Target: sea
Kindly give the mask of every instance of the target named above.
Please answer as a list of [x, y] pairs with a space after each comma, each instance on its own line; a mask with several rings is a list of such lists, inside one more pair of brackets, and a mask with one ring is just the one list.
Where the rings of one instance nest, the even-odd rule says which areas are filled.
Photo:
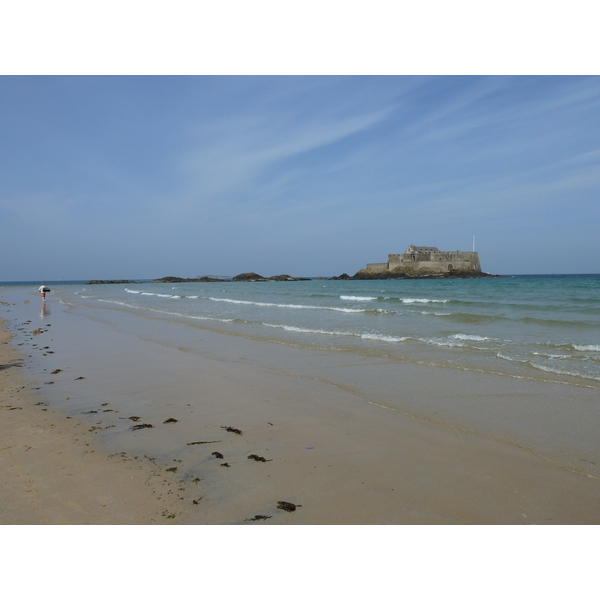
[[[51, 288], [50, 297], [70, 306], [126, 312], [144, 318], [183, 323], [189, 327], [297, 347], [342, 352], [468, 371], [499, 374], [514, 378], [555, 382], [600, 390], [600, 274], [578, 275], [510, 275], [494, 278], [462, 279], [372, 280], [364, 281], [313, 279], [307, 281], [247, 282], [213, 282], [101, 284], [87, 285], [83, 282], [44, 282]], [[0, 282], [0, 293], [16, 286], [29, 288], [36, 294], [39, 282]]]

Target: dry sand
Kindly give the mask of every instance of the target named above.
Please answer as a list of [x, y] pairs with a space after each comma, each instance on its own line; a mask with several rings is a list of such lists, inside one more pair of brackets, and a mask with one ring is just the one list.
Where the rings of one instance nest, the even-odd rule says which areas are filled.
[[[350, 391], [322, 382], [265, 369], [241, 361], [219, 360], [153, 344], [88, 319], [66, 315], [58, 327], [70, 320], [82, 339], [97, 339], [97, 347], [110, 348], [110, 357], [90, 363], [84, 379], [76, 383], [67, 350], [62, 355], [58, 331], [53, 329], [57, 351], [46, 359], [62, 361], [62, 373], [54, 376], [53, 393], [67, 392], [72, 403], [88, 406], [95, 395], [98, 412], [109, 401], [114, 410], [96, 422], [43, 404], [49, 396], [24, 374], [27, 356], [20, 356], [2, 331], [1, 355], [0, 446], [0, 524], [39, 524], [287, 524], [596, 524], [600, 522], [600, 480], [568, 470], [524, 450], [449, 427], [431, 424], [402, 413], [371, 406]], [[128, 416], [141, 414], [141, 422], [152, 422], [155, 427], [132, 432]], [[277, 509], [279, 499], [299, 505], [293, 513]], [[169, 402], [148, 401], [152, 393], [168, 397]], [[248, 459], [250, 453], [264, 457], [267, 463]], [[241, 429], [242, 435], [224, 430], [225, 425]], [[257, 515], [268, 516], [266, 520], [249, 521]], [[223, 454], [223, 460], [211, 456], [214, 450]], [[177, 418], [177, 423], [165, 424], [167, 417]], [[197, 440], [216, 443], [187, 445]], [[144, 450], [150, 447], [157, 451], [151, 456]], [[87, 364], [84, 356], [77, 367]]]

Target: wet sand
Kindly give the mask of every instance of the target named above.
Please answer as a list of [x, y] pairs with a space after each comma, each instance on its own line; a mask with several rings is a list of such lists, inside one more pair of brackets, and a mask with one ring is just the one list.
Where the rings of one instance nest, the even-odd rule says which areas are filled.
[[[339, 370], [339, 356], [271, 344], [125, 315], [111, 321], [100, 312], [69, 310], [52, 298], [47, 302], [51, 312], [40, 318], [36, 298], [12, 293], [0, 313], [14, 337], [10, 346], [3, 332], [0, 410], [2, 492], [0, 496], [0, 523], [92, 523], [243, 524], [249, 526], [276, 524], [594, 524], [600, 523], [600, 481], [589, 473], [562, 466], [533, 452], [448, 423], [433, 423], [398, 410], [383, 409], [350, 386], [334, 385], [329, 379], [275, 366], [262, 358], [272, 351], [284, 362]], [[161, 327], [172, 332], [174, 327], [196, 338], [194, 348], [161, 343]], [[409, 368], [399, 374], [402, 389], [417, 393], [419, 384]], [[281, 499], [298, 506], [292, 513], [277, 507]], [[432, 379], [421, 387], [432, 390]], [[433, 391], [443, 397], [443, 385]], [[358, 374], [368, 365], [355, 365]], [[153, 427], [132, 429], [144, 423]]]
[[0, 329], [0, 481], [0, 525], [17, 524], [39, 525], [52, 524], [147, 524], [164, 522], [163, 512], [173, 513], [173, 502], [159, 499], [161, 486], [154, 473], [144, 465], [134, 464], [100, 447], [88, 430], [87, 424], [49, 406], [35, 389], [35, 385], [23, 375], [23, 359], [7, 342], [9, 335]]

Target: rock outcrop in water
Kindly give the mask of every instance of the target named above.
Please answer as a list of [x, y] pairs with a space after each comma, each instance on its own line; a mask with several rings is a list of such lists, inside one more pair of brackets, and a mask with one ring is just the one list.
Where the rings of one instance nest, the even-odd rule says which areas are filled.
[[91, 280], [87, 282], [86, 281], [86, 285], [105, 284], [126, 284], [141, 283], [140, 281], [128, 280]]
[[155, 279], [150, 282], [155, 283], [170, 283], [193, 282], [223, 282], [223, 279], [207, 277], [191, 278], [183, 278], [172, 276], [167, 276], [159, 279]]
[[[329, 278], [323, 277], [318, 279], [331, 280], [366, 280], [397, 279], [450, 279], [502, 277], [498, 275], [493, 275], [479, 271], [455, 269], [440, 273], [403, 267], [389, 271], [374, 271], [367, 269], [361, 269], [353, 277], [344, 272], [342, 275]], [[246, 272], [229, 279], [209, 277], [185, 278], [170, 276], [152, 280], [152, 283], [210, 282], [224, 283], [229, 282], [258, 282], [281, 281], [309, 281], [309, 278], [298, 278], [285, 274], [269, 277], [265, 277], [254, 272]], [[90, 283], [140, 283], [127, 281], [113, 282], [103, 282], [95, 281]]]
[[298, 278], [285, 274], [269, 277], [265, 277], [253, 272], [248, 272], [237, 275], [232, 278], [216, 278], [207, 276], [194, 278], [184, 278], [169, 276], [152, 280], [152, 283], [170, 283], [193, 282], [217, 282], [222, 283], [230, 281], [237, 282], [255, 282], [278, 281], [306, 281], [310, 279], [306, 278]]
[[233, 277], [232, 281], [237, 282], [246, 282], [269, 281], [296, 281], [309, 280], [304, 278], [295, 278], [285, 274], [274, 276], [267, 278], [252, 272], [247, 273], [243, 273]]
[[331, 278], [333, 280], [370, 280], [393, 279], [451, 279], [474, 278], [483, 278], [502, 277], [499, 275], [493, 275], [479, 271], [453, 269], [446, 272], [439, 273], [418, 271], [411, 272], [409, 269], [404, 268], [390, 271], [381, 271], [375, 272], [368, 269], [360, 269], [354, 276], [350, 276], [345, 273], [339, 276]]

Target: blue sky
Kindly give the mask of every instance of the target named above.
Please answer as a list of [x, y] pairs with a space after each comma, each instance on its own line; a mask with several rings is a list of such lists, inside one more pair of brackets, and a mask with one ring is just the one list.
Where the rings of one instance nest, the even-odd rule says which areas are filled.
[[410, 244], [438, 246], [442, 250], [470, 250], [474, 234], [483, 269], [492, 273], [600, 273], [600, 77], [588, 76], [0, 76], [0, 247], [3, 257], [0, 280], [184, 277], [254, 271], [267, 276], [283, 273], [299, 276], [353, 274], [368, 262], [385, 262], [388, 253], [402, 252]]

